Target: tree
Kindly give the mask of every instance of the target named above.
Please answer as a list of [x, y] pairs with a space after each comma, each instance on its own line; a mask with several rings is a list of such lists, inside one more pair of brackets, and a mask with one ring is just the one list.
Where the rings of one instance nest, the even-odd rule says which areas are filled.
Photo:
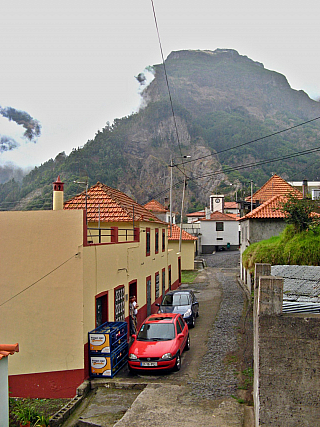
[[320, 209], [317, 202], [310, 199], [299, 199], [293, 194], [289, 194], [286, 200], [279, 204], [282, 206], [279, 208], [285, 215], [285, 220], [288, 224], [292, 224], [297, 232], [308, 230], [320, 224], [320, 216], [315, 212]]

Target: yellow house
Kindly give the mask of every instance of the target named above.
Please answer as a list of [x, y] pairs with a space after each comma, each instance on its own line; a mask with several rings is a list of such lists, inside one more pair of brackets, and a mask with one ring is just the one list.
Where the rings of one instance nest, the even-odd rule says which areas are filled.
[[[197, 237], [193, 236], [185, 231], [181, 230], [182, 235], [181, 236], [181, 270], [194, 270], [194, 260], [196, 249], [196, 243]], [[180, 239], [180, 229], [181, 228], [172, 223], [172, 228], [170, 231], [170, 225], [168, 228], [168, 244], [170, 249], [172, 249], [175, 253], [179, 253]]]
[[[193, 236], [182, 229], [181, 250], [179, 254], [181, 257], [182, 270], [194, 270], [194, 259], [196, 251], [196, 245], [197, 237]], [[151, 201], [144, 205], [144, 207], [158, 218], [169, 223], [170, 221], [170, 212], [167, 207], [164, 206], [159, 202], [155, 200], [151, 200]], [[179, 252], [180, 248], [180, 228], [175, 225], [175, 213], [173, 213], [173, 217], [172, 226], [168, 226], [168, 239], [169, 249], [172, 249], [175, 253]]]
[[150, 313], [156, 311], [155, 303], [160, 301], [163, 294], [170, 289], [176, 289], [180, 284], [181, 257], [168, 248], [167, 225], [154, 216], [127, 196], [119, 191], [98, 183], [87, 191], [67, 202], [63, 208], [63, 183], [58, 179], [54, 186], [54, 211], [0, 212], [1, 253], [0, 264], [0, 311], [1, 319], [0, 342], [19, 341], [20, 351], [9, 366], [9, 384], [11, 396], [16, 397], [58, 398], [75, 396], [77, 387], [89, 376], [88, 332], [106, 321], [129, 320], [129, 295], [136, 295], [139, 306], [138, 324]]

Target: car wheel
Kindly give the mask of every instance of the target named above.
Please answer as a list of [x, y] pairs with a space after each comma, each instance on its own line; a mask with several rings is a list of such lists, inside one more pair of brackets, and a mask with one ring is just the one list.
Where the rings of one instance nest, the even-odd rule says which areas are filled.
[[179, 371], [181, 368], [181, 358], [180, 353], [177, 353], [176, 358], [176, 362], [174, 368], [175, 371]]
[[187, 340], [185, 347], [185, 351], [188, 351], [190, 348], [190, 338], [188, 333]]

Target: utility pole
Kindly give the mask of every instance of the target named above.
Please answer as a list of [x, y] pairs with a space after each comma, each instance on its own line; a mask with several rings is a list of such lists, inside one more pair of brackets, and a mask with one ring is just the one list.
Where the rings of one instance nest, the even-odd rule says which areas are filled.
[[172, 235], [172, 194], [173, 176], [173, 159], [171, 155], [170, 172], [170, 202], [169, 200], [170, 206], [170, 238]]
[[253, 199], [252, 201], [253, 193], [253, 182], [251, 179], [251, 213], [253, 209]]
[[179, 246], [179, 251], [181, 254], [182, 238], [182, 225], [183, 219], [184, 201], [185, 194], [186, 182], [186, 175], [184, 175], [183, 189], [182, 202], [181, 212], [180, 225], [180, 229]]

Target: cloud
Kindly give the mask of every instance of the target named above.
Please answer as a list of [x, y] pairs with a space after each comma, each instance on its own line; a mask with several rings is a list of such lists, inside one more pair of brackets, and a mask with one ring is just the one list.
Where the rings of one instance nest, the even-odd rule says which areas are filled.
[[0, 135], [0, 153], [5, 151], [9, 151], [14, 149], [21, 145], [20, 144], [12, 138], [4, 135]]
[[[41, 135], [41, 126], [39, 121], [30, 116], [27, 112], [15, 109], [11, 107], [7, 107], [3, 108], [0, 105], [0, 114], [4, 117], [8, 119], [9, 121], [13, 121], [19, 125], [21, 125], [25, 128], [24, 137], [31, 141], [36, 142], [36, 138]], [[12, 143], [8, 145], [12, 147], [1, 151], [7, 151], [16, 148], [19, 144], [14, 147]], [[4, 137], [10, 139], [8, 140], [15, 141], [10, 138]]]

